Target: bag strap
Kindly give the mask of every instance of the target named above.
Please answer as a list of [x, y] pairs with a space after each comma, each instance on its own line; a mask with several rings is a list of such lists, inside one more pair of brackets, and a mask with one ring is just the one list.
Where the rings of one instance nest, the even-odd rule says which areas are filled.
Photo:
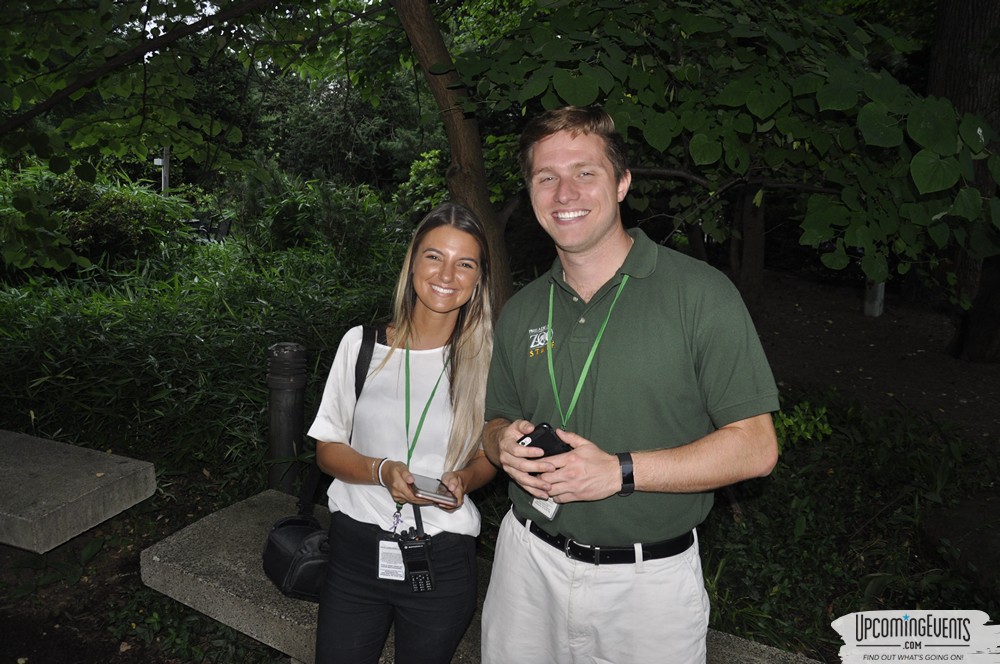
[[359, 398], [366, 380], [372, 357], [374, 347], [378, 333], [378, 328], [373, 326], [365, 325], [362, 328], [362, 344], [357, 358], [355, 370], [355, 392], [356, 400]]
[[[355, 389], [356, 399], [359, 398], [366, 380], [371, 361], [376, 340], [380, 340], [385, 344], [386, 334], [384, 326], [378, 326], [362, 325], [362, 342], [356, 362], [355, 371]], [[300, 492], [298, 503], [298, 513], [305, 516], [312, 514], [315, 502], [315, 495], [322, 476], [322, 472], [314, 458]]]

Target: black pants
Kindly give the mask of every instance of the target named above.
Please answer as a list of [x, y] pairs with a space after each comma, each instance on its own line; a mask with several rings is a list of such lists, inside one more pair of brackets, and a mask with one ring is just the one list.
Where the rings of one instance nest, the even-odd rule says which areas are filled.
[[475, 547], [475, 537], [444, 532], [432, 538], [435, 589], [428, 592], [413, 592], [407, 582], [377, 579], [380, 529], [374, 525], [361, 523], [338, 512], [333, 514], [330, 532], [331, 560], [319, 603], [316, 656], [315, 664], [374, 664], [378, 661], [391, 625], [394, 629], [395, 664], [448, 664], [471, 621], [477, 602]]

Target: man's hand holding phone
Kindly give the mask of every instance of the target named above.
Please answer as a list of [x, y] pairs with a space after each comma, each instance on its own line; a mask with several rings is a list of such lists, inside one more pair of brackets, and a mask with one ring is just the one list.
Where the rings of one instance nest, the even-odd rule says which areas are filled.
[[544, 499], [548, 497], [549, 483], [541, 479], [540, 475], [555, 470], [556, 466], [545, 458], [548, 452], [557, 453], [562, 447], [554, 429], [546, 424], [537, 426], [526, 420], [517, 420], [494, 431], [496, 448], [498, 452], [496, 461], [512, 479], [533, 496]]

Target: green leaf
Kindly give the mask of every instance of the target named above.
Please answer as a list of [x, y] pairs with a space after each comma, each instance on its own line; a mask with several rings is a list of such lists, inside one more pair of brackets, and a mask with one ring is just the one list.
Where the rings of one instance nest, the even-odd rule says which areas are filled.
[[17, 193], [12, 198], [12, 204], [14, 209], [22, 213], [27, 213], [34, 209], [35, 201], [34, 203], [34, 198], [31, 194], [25, 193]]
[[860, 211], [862, 207], [860, 200], [859, 192], [857, 188], [853, 186], [847, 186], [841, 192], [841, 201], [845, 204], [847, 208], [853, 211]]
[[994, 228], [1000, 231], [1000, 200], [996, 197], [992, 197], [989, 202], [990, 214], [990, 219]]
[[718, 141], [713, 139], [702, 133], [699, 133], [692, 136], [689, 146], [689, 151], [693, 160], [696, 165], [706, 165], [714, 163], [718, 161], [722, 154], [722, 146]]
[[943, 249], [947, 245], [950, 234], [950, 229], [948, 225], [941, 221], [939, 221], [928, 227], [928, 234], [935, 243], [939, 249]]
[[900, 213], [902, 217], [909, 220], [915, 225], [923, 227], [929, 226], [932, 221], [931, 217], [924, 206], [917, 203], [906, 203], [900, 207]]
[[834, 270], [841, 270], [847, 267], [850, 263], [850, 258], [847, 254], [841, 242], [838, 242], [836, 247], [833, 251], [825, 253], [820, 257], [821, 262], [827, 267]]
[[746, 104], [750, 94], [757, 89], [757, 85], [752, 79], [746, 78], [742, 78], [730, 82], [716, 95], [715, 102], [723, 106], [736, 107], [740, 107]]
[[747, 98], [747, 106], [748, 110], [761, 120], [769, 118], [790, 99], [790, 93], [783, 85], [777, 84], [772, 89], [766, 90], [756, 90], [751, 92]]
[[541, 95], [548, 89], [551, 78], [550, 73], [542, 70], [536, 70], [532, 75], [516, 93], [518, 102], [523, 105], [529, 101]]
[[987, 167], [995, 183], [1000, 184], [1000, 157], [996, 154], [991, 154], [987, 161]]
[[92, 183], [96, 181], [97, 173], [96, 168], [88, 162], [81, 162], [74, 167], [74, 172], [79, 179], [85, 182]]
[[592, 66], [586, 63], [582, 62], [579, 67], [580, 73], [583, 77], [594, 80], [600, 89], [607, 93], [614, 89], [616, 83], [615, 79], [609, 71], [603, 67], [597, 66]]
[[878, 147], [897, 147], [903, 142], [903, 132], [899, 122], [895, 119], [889, 116], [887, 108], [879, 102], [869, 102], [859, 111], [857, 123], [858, 128], [867, 144]]
[[959, 191], [951, 208], [951, 214], [973, 221], [980, 217], [982, 210], [982, 196], [978, 189], [970, 187], [965, 187]]
[[452, 63], [448, 62], [437, 62], [439, 63], [434, 63], [428, 67], [428, 72], [434, 75], [441, 75], [449, 73], [455, 69]]
[[716, 33], [721, 31], [726, 28], [722, 23], [711, 17], [701, 13], [695, 14], [684, 12], [678, 12], [677, 19], [678, 24], [682, 31], [688, 36], [694, 35], [699, 32], [712, 33]]
[[854, 88], [844, 83], [832, 82], [823, 87], [817, 94], [817, 99], [820, 110], [845, 110], [856, 107], [858, 100], [858, 93]]
[[661, 152], [666, 151], [669, 147], [675, 134], [677, 119], [672, 113], [662, 113], [656, 115], [650, 120], [646, 122], [643, 128], [643, 135], [648, 144], [655, 149]]
[[910, 162], [910, 170], [911, 176], [918, 190], [922, 195], [948, 189], [956, 184], [959, 178], [959, 164], [954, 158], [943, 158], [938, 154], [932, 151], [924, 149], [917, 153]]
[[896, 81], [892, 76], [886, 73], [870, 74], [864, 78], [864, 92], [872, 101], [880, 104], [887, 108], [890, 112], [904, 114], [908, 109], [909, 103], [913, 95], [910, 89]]
[[977, 116], [969, 115], [964, 115], [959, 126], [959, 133], [964, 143], [975, 153], [980, 153], [985, 150], [990, 139], [992, 132], [986, 122]]
[[955, 112], [951, 103], [945, 100], [929, 98], [918, 100], [907, 119], [906, 128], [907, 132], [912, 139], [921, 146], [942, 155], [954, 155], [958, 150], [958, 128], [955, 118]]
[[725, 155], [725, 160], [726, 166], [736, 174], [745, 174], [748, 170], [751, 164], [750, 153], [747, 147], [737, 138], [733, 136], [727, 136], [724, 141]]
[[71, 163], [68, 157], [64, 155], [54, 155], [49, 160], [49, 170], [56, 174], [61, 174], [65, 173], [70, 169]]
[[588, 106], [594, 103], [599, 95], [599, 88], [595, 79], [582, 76], [575, 76], [564, 69], [558, 69], [553, 76], [553, 86], [557, 94], [568, 104], [578, 106]]
[[543, 60], [559, 62], [575, 59], [572, 52], [573, 46], [572, 42], [568, 39], [556, 37], [548, 40], [542, 47], [540, 55]]
[[768, 25], [765, 29], [765, 34], [775, 42], [786, 53], [797, 50], [800, 46], [799, 41], [788, 34]]
[[738, 113], [731, 124], [732, 129], [740, 133], [747, 135], [752, 134], [755, 128], [755, 123], [752, 117], [744, 113]]
[[862, 270], [868, 279], [876, 283], [881, 283], [887, 280], [889, 272], [888, 265], [885, 256], [879, 253], [867, 252], [861, 259], [861, 266]]
[[824, 78], [816, 74], [808, 73], [810, 74], [804, 74], [796, 78], [792, 83], [792, 94], [797, 97], [804, 95], [811, 95], [816, 93], [823, 88], [825, 82]]
[[801, 225], [803, 233], [799, 240], [800, 244], [816, 247], [822, 242], [833, 238], [833, 226], [846, 226], [850, 220], [849, 212], [846, 208], [825, 195], [816, 194], [810, 197], [807, 203], [807, 209]]

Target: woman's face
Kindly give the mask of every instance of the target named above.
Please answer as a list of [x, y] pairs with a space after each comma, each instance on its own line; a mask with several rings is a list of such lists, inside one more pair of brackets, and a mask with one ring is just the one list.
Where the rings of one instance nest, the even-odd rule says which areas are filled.
[[469, 301], [481, 276], [481, 257], [479, 245], [475, 238], [468, 233], [451, 226], [440, 226], [426, 233], [414, 253], [412, 283], [417, 298], [416, 309], [425, 313], [457, 316], [459, 309]]

